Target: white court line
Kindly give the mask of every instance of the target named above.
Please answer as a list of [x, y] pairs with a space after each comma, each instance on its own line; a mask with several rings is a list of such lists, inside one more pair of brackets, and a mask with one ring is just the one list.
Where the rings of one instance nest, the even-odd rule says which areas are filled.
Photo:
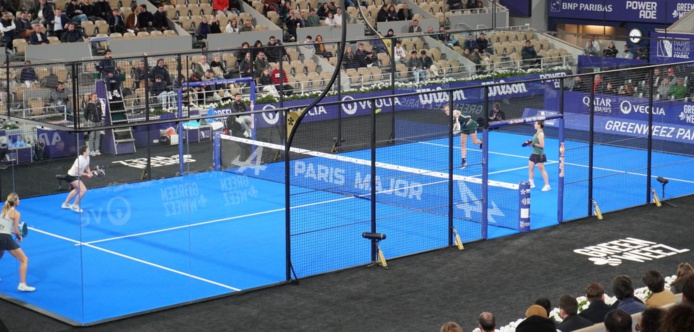
[[198, 280], [218, 286], [224, 288], [236, 291], [241, 291], [241, 289], [230, 286], [204, 278], [180, 271], [147, 261], [123, 254], [110, 250], [102, 248], [86, 243], [81, 242], [51, 233], [30, 227], [31, 231], [40, 233], [66, 241], [81, 245], [101, 251], [127, 259], [140, 263], [171, 272], [187, 277]]
[[[110, 241], [159, 233], [175, 230], [195, 227], [210, 224], [231, 220], [267, 214], [285, 211], [284, 207], [278, 209], [268, 210], [260, 212], [218, 219], [202, 222], [186, 225], [167, 228], [151, 231], [104, 239], [86, 242], [81, 243], [85, 245]], [[291, 207], [291, 209], [301, 208], [330, 203], [345, 200], [352, 199], [355, 197], [344, 197], [335, 199], [319, 202], [305, 204]]]
[[[648, 175], [646, 174], [626, 171], [601, 167], [592, 166], [594, 169], [599, 170], [608, 171], [612, 172], [645, 177]], [[513, 157], [518, 158], [527, 158], [527, 156], [523, 156], [489, 151], [489, 154], [493, 154], [497, 155]], [[507, 172], [524, 169], [527, 169], [527, 166], [515, 168], [499, 171], [488, 173], [491, 174], [495, 174]], [[435, 146], [448, 148], [448, 145], [441, 144], [437, 143], [425, 142], [417, 142], [417, 143]], [[694, 181], [675, 178], [668, 178], [669, 180], [678, 182], [694, 184]], [[589, 167], [586, 165], [578, 164], [565, 162], [565, 165], [587, 168]], [[559, 162], [555, 160], [548, 160], [545, 164], [547, 165], [556, 164]], [[468, 151], [477, 152], [482, 152], [475, 149], [468, 149]], [[482, 175], [476, 175], [471, 177], [478, 177]], [[652, 178], [656, 178], [658, 176], [652, 175]]]

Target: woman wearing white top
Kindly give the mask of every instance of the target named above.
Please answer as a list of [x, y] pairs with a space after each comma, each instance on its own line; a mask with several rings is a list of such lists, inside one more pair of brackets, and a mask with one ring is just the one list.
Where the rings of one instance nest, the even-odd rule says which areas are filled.
[[336, 12], [334, 15], [334, 21], [336, 25], [334, 26], [341, 26], [341, 25], [343, 21], [343, 16], [341, 10], [342, 9], [338, 7], [337, 9], [336, 7]]
[[[0, 214], [0, 259], [6, 250], [20, 262], [19, 270], [20, 280], [18, 290], [24, 292], [30, 292], [36, 289], [26, 284], [26, 277], [28, 265], [28, 258], [17, 243], [22, 241], [22, 234], [19, 230], [20, 214], [16, 209], [19, 204], [19, 196], [15, 193], [10, 193], [7, 198]], [[11, 234], [15, 234], [17, 241], [12, 238]]]
[[231, 19], [233, 20], [230, 20], [225, 28], [225, 33], [239, 33], [240, 31], [238, 25], [238, 21], [235, 19]]
[[336, 27], [340, 27], [340, 22], [342, 21], [337, 21], [335, 18], [334, 14], [331, 12], [329, 12], [328, 15], [325, 20], [324, 24], [325, 26]]
[[[83, 182], [79, 178], [83, 176], [90, 179], [93, 175], [89, 166], [90, 160], [88, 147], [85, 145], [80, 147], [80, 154], [76, 159], [71, 168], [68, 170], [66, 178], [73, 188], [70, 192], [65, 202], [60, 206], [65, 209], [70, 209], [78, 213], [84, 212], [79, 205], [80, 202], [86, 193], [87, 189]], [[76, 196], [74, 203], [70, 205], [70, 201]]]

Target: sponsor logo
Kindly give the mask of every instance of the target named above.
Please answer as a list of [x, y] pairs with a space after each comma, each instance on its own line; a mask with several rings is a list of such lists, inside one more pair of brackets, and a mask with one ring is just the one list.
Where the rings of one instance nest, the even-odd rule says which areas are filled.
[[578, 254], [588, 256], [590, 261], [597, 265], [603, 265], [618, 266], [624, 261], [629, 261], [641, 263], [667, 257], [690, 251], [687, 249], [678, 249], [658, 243], [629, 237], [625, 239], [621, 239], [573, 250]]
[[679, 115], [679, 120], [689, 124], [694, 124], [694, 105], [684, 105], [683, 110]]
[[[279, 112], [262, 112], [262, 116], [265, 122], [271, 125], [274, 125], [278, 123], [280, 117]], [[275, 106], [271, 104], [268, 104], [263, 107], [263, 111], [275, 109]]]
[[[646, 114], [650, 113], [650, 107], [647, 105], [636, 104], [632, 104], [629, 100], [623, 100], [620, 104], [620, 110], [623, 114], [627, 115], [631, 113], [639, 113]], [[655, 107], [653, 110], [653, 114], [658, 115], [665, 115], [665, 110], [661, 107]]]
[[692, 3], [678, 3], [676, 4], [676, 8], [673, 12], [672, 15], [673, 19], [677, 20], [681, 18], [685, 15], [690, 11], [694, 9], [694, 4]]
[[555, 13], [561, 12], [562, 6], [562, 1], [560, 0], [551, 0], [550, 5], [550, 11], [553, 12], [557, 12]]
[[[367, 100], [363, 100], [356, 102], [349, 102], [355, 99], [351, 96], [344, 96], [342, 99], [341, 109], [348, 115], [352, 115], [356, 114], [358, 110], [369, 110], [371, 107]], [[374, 105], [378, 114], [381, 108], [390, 107], [394, 105], [401, 105], [399, 98], [379, 98], [374, 100]], [[322, 111], [327, 114], [325, 110]]]
[[[612, 99], [608, 98], [597, 97], [593, 98], [593, 102], [594, 112], [607, 113], [611, 113], [612, 109], [612, 104], [611, 106]], [[591, 104], [590, 105], [591, 100], [589, 96], [584, 96], [582, 99], [582, 103], [586, 106], [590, 108]]]
[[[510, 95], [514, 94], [527, 93], [528, 91], [525, 83], [514, 83], [512, 84], [496, 85], [489, 87], [489, 97], [502, 96]], [[495, 83], [489, 82], [483, 82], [482, 85], [494, 84]], [[499, 83], [505, 83], [505, 80], [499, 80]]]
[[626, 1], [625, 6], [626, 10], [633, 10], [638, 11], [638, 15], [639, 19], [649, 19], [653, 20], [657, 18], [657, 8], [658, 6], [656, 2], [652, 1]]
[[576, 11], [589, 12], [604, 12], [609, 13], [613, 11], [612, 4], [593, 4], [578, 2], [563, 1], [557, 0], [553, 0], [550, 5], [550, 11], [555, 12], [560, 12], [564, 10]]
[[683, 40], [668, 40], [662, 39], [657, 41], [657, 56], [660, 57], [668, 58], [689, 59], [691, 46], [691, 41]]
[[[472, 213], [481, 214], [483, 210], [482, 207], [482, 202], [468, 186], [464, 181], [457, 180], [459, 191], [461, 197], [460, 199], [462, 203], [456, 204], [455, 207], [464, 211], [465, 213], [465, 218], [469, 220], [472, 219]], [[501, 209], [497, 206], [493, 200], [491, 200], [491, 205], [488, 209], [488, 222], [494, 224], [498, 223], [494, 216], [502, 218], [506, 216]]]
[[[436, 89], [424, 88], [415, 90], [420, 94], [418, 95], [420, 104], [425, 105], [438, 104], [445, 103], [449, 101], [449, 92], [442, 92], [442, 87], [437, 87]], [[453, 93], [453, 101], [460, 101], [468, 99], [465, 95], [464, 90], [454, 90]]]

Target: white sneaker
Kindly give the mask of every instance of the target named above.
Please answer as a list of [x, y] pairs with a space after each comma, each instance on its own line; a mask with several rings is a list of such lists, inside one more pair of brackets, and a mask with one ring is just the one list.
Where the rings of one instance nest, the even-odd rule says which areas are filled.
[[244, 136], [247, 138], [251, 137], [251, 133], [248, 131], [244, 131]]
[[74, 204], [70, 206], [70, 209], [75, 212], [80, 213], [84, 212], [83, 211], [79, 206], [80, 205], [76, 205]]
[[35, 287], [28, 286], [26, 283], [20, 283], [17, 289], [22, 292], [31, 292], [35, 291]]
[[546, 191], [550, 191], [551, 189], [551, 187], [549, 185], [545, 185], [542, 189], [541, 191], [546, 192]]
[[63, 203], [61, 206], [61, 208], [66, 209], [71, 209], [71, 205], [66, 203]]
[[530, 187], [531, 189], [536, 187], [535, 186], [535, 185], [533, 180], [529, 180]]
[[119, 98], [121, 97], [118, 91], [119, 90], [113, 90], [113, 96], [117, 97], [115, 98]]

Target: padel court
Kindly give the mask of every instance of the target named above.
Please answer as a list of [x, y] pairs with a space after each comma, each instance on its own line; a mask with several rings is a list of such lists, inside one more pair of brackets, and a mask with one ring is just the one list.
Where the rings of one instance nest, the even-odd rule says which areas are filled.
[[[30, 259], [28, 283], [38, 289], [33, 293], [17, 292], [17, 261], [8, 257], [0, 260], [0, 293], [56, 318], [78, 325], [86, 325], [121, 317], [284, 282], [287, 278], [284, 195], [284, 184], [250, 176], [256, 169], [245, 167], [187, 175], [179, 177], [89, 190], [82, 204], [83, 214], [60, 208], [66, 193], [21, 200], [22, 219], [30, 224], [30, 236], [21, 244]], [[370, 231], [370, 201], [353, 193], [340, 194], [325, 190], [313, 196], [314, 189], [293, 187], [292, 210], [311, 217], [292, 222], [292, 267], [298, 278], [370, 263], [371, 242], [361, 238], [361, 233]], [[388, 259], [447, 245], [448, 217], [433, 210], [426, 218], [386, 199], [377, 203], [380, 219], [378, 231], [389, 236], [379, 244]], [[642, 189], [647, 180], [645, 171], [619, 168], [629, 159], [644, 160], [645, 151], [596, 145], [596, 155], [610, 157], [597, 159], [593, 167], [597, 181], [593, 182], [593, 199], [607, 212], [645, 203], [646, 193]], [[519, 146], [528, 136], [492, 131], [493, 144], [489, 152], [489, 180], [515, 184], [527, 179], [527, 160], [530, 150]], [[585, 216], [589, 208], [585, 200], [588, 184], [584, 181], [588, 166], [581, 163], [586, 144], [566, 140], [564, 220]], [[532, 229], [556, 225], [558, 221], [557, 157], [558, 145], [555, 140], [546, 139], [547, 165], [552, 191], [541, 192], [541, 176], [536, 170], [530, 217]], [[379, 162], [426, 170], [429, 160], [448, 157], [448, 138], [379, 148]], [[691, 157], [653, 152], [653, 176], [668, 177], [667, 197], [684, 196], [694, 183]], [[475, 207], [457, 205], [454, 226], [464, 242], [480, 239], [481, 226], [466, 215], [476, 212]], [[468, 167], [453, 172], [462, 179], [480, 178], [481, 153], [479, 147], [468, 144]], [[517, 233], [517, 228], [490, 222], [487, 237], [494, 238]], [[369, 150], [340, 154], [346, 157], [368, 160]], [[264, 172], [281, 172], [283, 162], [265, 165]], [[455, 138], [454, 160], [460, 160], [459, 140]], [[316, 251], [330, 263], [315, 263]], [[380, 190], [387, 194], [398, 191], [385, 184]], [[455, 189], [459, 196], [471, 195], [461, 187]], [[444, 183], [440, 177], [431, 176], [430, 183]], [[652, 186], [661, 195], [660, 184], [653, 179]], [[421, 183], [426, 175], [418, 174], [417, 181]], [[503, 214], [518, 212], [501, 210]]]

